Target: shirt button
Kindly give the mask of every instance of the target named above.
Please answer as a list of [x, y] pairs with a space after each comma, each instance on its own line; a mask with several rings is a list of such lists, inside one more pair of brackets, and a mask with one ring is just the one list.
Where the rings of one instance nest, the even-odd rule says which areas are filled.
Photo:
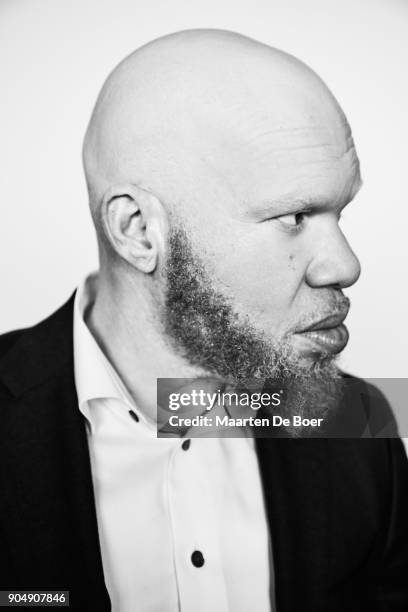
[[204, 557], [201, 551], [196, 550], [192, 553], [191, 558], [192, 563], [195, 567], [199, 568], [203, 566], [205, 562]]
[[139, 422], [139, 418], [137, 414], [132, 410], [130, 410], [128, 411], [130, 416], [131, 416], [131, 418], [137, 422]]
[[186, 439], [182, 444], [182, 448], [185, 452], [186, 451], [190, 448], [191, 442], [191, 440], [190, 439]]

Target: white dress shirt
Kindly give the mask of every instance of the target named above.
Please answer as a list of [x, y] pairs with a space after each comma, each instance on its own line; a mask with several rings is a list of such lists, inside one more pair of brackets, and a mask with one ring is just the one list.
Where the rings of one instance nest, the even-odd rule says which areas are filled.
[[[134, 403], [119, 377], [99, 347], [84, 321], [83, 314], [88, 305], [92, 303], [97, 278], [94, 274], [88, 278], [77, 291], [74, 309], [74, 344], [75, 382], [81, 411], [86, 419], [100, 541], [105, 579], [114, 612], [271, 612], [272, 572], [269, 538], [256, 452], [252, 438], [198, 438], [187, 441], [177, 438], [157, 438], [155, 424], [147, 419]], [[136, 419], [129, 414], [130, 409], [136, 414]]]

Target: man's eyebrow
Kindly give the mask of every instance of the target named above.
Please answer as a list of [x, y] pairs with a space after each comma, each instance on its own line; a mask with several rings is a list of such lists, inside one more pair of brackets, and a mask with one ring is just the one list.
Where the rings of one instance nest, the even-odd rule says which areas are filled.
[[309, 210], [313, 208], [320, 208], [326, 206], [328, 201], [320, 201], [315, 198], [288, 198], [288, 197], [271, 200], [263, 200], [258, 204], [256, 212], [258, 214], [278, 214], [282, 211], [289, 212], [293, 211]]
[[[283, 198], [270, 199], [265, 199], [259, 202], [256, 212], [257, 215], [272, 214], [278, 215], [282, 211], [289, 213], [310, 210], [324, 209], [333, 205], [333, 200], [325, 198], [314, 197], [304, 198], [286, 196]], [[339, 207], [343, 208], [349, 204], [356, 196], [364, 184], [360, 177], [358, 181], [353, 187], [348, 196], [340, 203], [339, 201]]]

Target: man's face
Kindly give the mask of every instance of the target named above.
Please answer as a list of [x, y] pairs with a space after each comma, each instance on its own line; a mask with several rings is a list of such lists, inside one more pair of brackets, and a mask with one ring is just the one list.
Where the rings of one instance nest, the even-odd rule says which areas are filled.
[[[262, 363], [269, 363], [266, 374], [280, 363], [284, 369], [306, 369], [331, 362], [347, 343], [348, 335], [342, 321], [347, 314], [349, 303], [341, 291], [355, 282], [360, 274], [360, 267], [339, 226], [340, 213], [357, 191], [360, 181], [358, 161], [348, 126], [339, 114], [333, 111], [322, 119], [311, 116], [311, 120], [281, 129], [267, 130], [267, 118], [242, 141], [225, 138], [216, 153], [206, 155], [204, 145], [197, 176], [207, 175], [207, 183], [196, 185], [203, 205], [193, 207], [194, 215], [187, 214], [184, 230], [174, 228], [170, 235], [170, 252], [167, 264], [168, 291], [167, 298], [167, 330], [184, 348], [189, 359], [213, 371], [234, 372], [252, 376], [262, 375]], [[253, 368], [238, 354], [241, 350], [253, 363]], [[211, 172], [216, 166], [217, 174]]]

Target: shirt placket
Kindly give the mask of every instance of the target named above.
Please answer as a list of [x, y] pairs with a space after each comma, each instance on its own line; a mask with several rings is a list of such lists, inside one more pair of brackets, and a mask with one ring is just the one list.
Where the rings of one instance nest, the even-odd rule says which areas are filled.
[[219, 545], [218, 528], [211, 487], [199, 454], [194, 451], [194, 440], [184, 440], [172, 451], [169, 461], [167, 475], [167, 492], [173, 543], [174, 560], [181, 612], [207, 612], [211, 610], [225, 612], [229, 609]]

